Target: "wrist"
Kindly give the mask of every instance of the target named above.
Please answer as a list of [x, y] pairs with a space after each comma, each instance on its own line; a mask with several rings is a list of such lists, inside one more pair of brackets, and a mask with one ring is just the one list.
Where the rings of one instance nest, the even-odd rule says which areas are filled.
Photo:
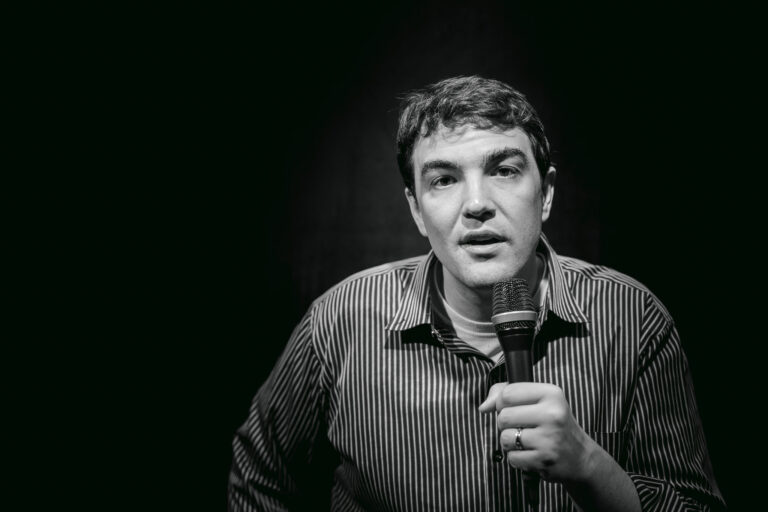
[[582, 447], [577, 468], [572, 474], [573, 478], [568, 482], [566, 482], [566, 486], [589, 487], [594, 482], [599, 479], [599, 473], [600, 469], [604, 464], [603, 456], [607, 454], [594, 440], [585, 433], [583, 433], [583, 437], [581, 443]]
[[574, 472], [575, 478], [563, 484], [579, 510], [634, 511], [640, 511], [639, 500], [634, 484], [620, 465], [599, 445], [589, 437], [590, 441], [585, 448], [582, 458], [581, 467], [578, 471]]

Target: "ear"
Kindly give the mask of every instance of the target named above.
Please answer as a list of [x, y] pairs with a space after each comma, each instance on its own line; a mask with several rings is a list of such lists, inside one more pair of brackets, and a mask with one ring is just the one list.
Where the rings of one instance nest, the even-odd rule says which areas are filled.
[[426, 231], [422, 217], [420, 208], [416, 199], [410, 190], [406, 186], [405, 192], [406, 198], [407, 198], [412, 216], [417, 227], [422, 236], [426, 237], [427, 235]]
[[542, 188], [543, 199], [542, 218], [542, 222], [545, 222], [549, 217], [551, 211], [554, 194], [556, 174], [556, 169], [551, 165], [544, 177]]

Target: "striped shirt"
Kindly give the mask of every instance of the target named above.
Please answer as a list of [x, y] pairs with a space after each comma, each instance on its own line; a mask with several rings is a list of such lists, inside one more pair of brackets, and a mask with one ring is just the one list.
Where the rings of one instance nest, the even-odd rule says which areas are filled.
[[[495, 416], [477, 411], [492, 385], [505, 380], [504, 357], [496, 363], [455, 336], [449, 326], [434, 325], [428, 274], [439, 263], [432, 254], [376, 267], [349, 277], [316, 300], [296, 328], [275, 367], [255, 397], [246, 423], [236, 432], [228, 496], [229, 510], [457, 510], [468, 511], [525, 510], [520, 471], [507, 464], [500, 446]], [[538, 250], [545, 254], [549, 283], [538, 317], [532, 355], [534, 380], [560, 386], [580, 426], [626, 470], [636, 487], [643, 510], [716, 510], [725, 507], [712, 474], [686, 361], [672, 319], [659, 300], [638, 282], [611, 269], [556, 255], [542, 235]], [[561, 484], [540, 482], [540, 510], [577, 510]]]

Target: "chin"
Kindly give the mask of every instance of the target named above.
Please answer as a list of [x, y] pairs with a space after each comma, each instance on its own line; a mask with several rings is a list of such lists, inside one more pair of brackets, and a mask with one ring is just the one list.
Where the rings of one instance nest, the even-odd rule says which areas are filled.
[[512, 269], [506, 268], [499, 268], [497, 269], [488, 269], [482, 272], [470, 273], [466, 276], [465, 282], [469, 287], [479, 289], [492, 288], [495, 283], [508, 280], [514, 278], [517, 272]]

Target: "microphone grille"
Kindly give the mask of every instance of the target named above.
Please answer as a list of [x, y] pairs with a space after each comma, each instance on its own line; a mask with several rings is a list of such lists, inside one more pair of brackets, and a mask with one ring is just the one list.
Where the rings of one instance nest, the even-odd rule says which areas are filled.
[[525, 279], [516, 278], [510, 280], [495, 283], [493, 287], [493, 315], [514, 311], [536, 311]]

